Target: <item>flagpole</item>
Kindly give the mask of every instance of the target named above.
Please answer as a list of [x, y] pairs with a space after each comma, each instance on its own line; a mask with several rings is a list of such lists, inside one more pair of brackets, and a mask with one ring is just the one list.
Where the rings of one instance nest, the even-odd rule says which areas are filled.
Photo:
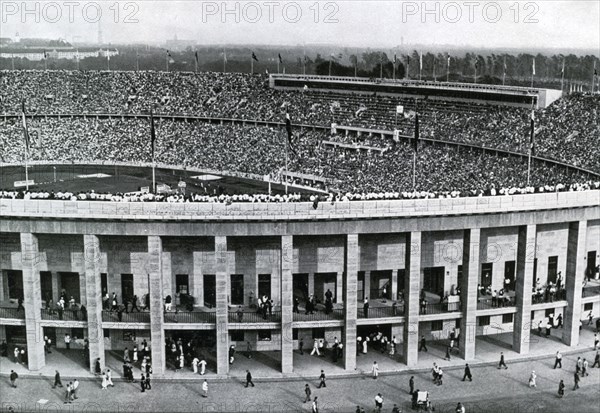
[[505, 85], [506, 71], [506, 54], [504, 57], [503, 75], [503, 86]]
[[434, 56], [433, 65], [433, 72], [434, 82], [436, 82], [437, 81], [436, 70], [435, 71], [436, 67], [436, 60]]
[[136, 51], [136, 71], [139, 71], [139, 54], [137, 48]]
[[450, 59], [451, 59], [448, 55], [447, 61], [447, 65], [446, 82], [449, 82], [450, 64]]
[[255, 73], [254, 72], [253, 67], [253, 59], [251, 56], [251, 74]]
[[329, 77], [331, 77], [332, 60], [331, 56], [330, 55], [329, 64]]
[[413, 150], [413, 192], [416, 192], [416, 152], [417, 151]]
[[594, 92], [595, 86], [596, 68], [596, 61], [594, 60], [593, 70], [592, 74], [591, 91], [592, 95]]
[[195, 53], [195, 73], [198, 73], [198, 65], [197, 50]]
[[531, 120], [532, 124], [531, 129], [531, 134], [529, 147], [528, 160], [527, 181], [527, 185], [529, 188], [530, 184], [531, 167], [532, 161], [532, 153], [535, 136], [534, 105], [534, 100], [532, 96], [532, 107]]
[[169, 72], [169, 54], [167, 51], [166, 62], [166, 72]]
[[563, 59], [563, 63], [561, 77], [561, 92], [565, 91], [564, 90], [564, 84], [565, 66], [565, 62]]
[[285, 190], [286, 196], [288, 193], [288, 178], [287, 180], [288, 172], [288, 154], [289, 138], [288, 140], [286, 136], [285, 155], [285, 178], [284, 176], [285, 182]]
[[223, 73], [227, 72], [226, 71], [226, 51], [224, 48], [223, 57]]

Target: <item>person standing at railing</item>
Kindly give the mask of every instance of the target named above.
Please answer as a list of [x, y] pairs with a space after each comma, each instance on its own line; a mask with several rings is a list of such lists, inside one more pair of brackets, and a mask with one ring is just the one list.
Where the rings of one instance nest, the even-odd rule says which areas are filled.
[[142, 312], [141, 311], [138, 306], [138, 299], [137, 295], [134, 295], [132, 301], [132, 305], [131, 312], [134, 312], [132, 311], [137, 310], [138, 312]]
[[16, 311], [19, 312], [21, 310], [25, 311], [23, 304], [23, 300], [24, 301], [22, 297], [19, 297], [18, 300], [18, 306]]
[[69, 350], [70, 348], [71, 338], [69, 334], [65, 334], [64, 340], [66, 349]]
[[368, 319], [369, 305], [368, 297], [365, 297], [363, 305], [363, 309], [364, 317]]
[[239, 306], [236, 315], [237, 313], [237, 319], [238, 323], [241, 323], [243, 319], [243, 313], [242, 308], [243, 307]]

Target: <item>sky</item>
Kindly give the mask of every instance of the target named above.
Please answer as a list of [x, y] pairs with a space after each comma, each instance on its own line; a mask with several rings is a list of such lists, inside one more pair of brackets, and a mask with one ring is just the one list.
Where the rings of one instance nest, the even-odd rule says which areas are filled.
[[154, 1], [78, 0], [32, 1], [0, 0], [0, 37], [15, 37], [17, 31], [21, 37], [63, 38], [69, 41], [96, 42], [100, 26], [103, 40], [114, 44], [135, 43], [164, 44], [166, 39], [194, 40], [201, 44], [257, 44], [272, 45], [333, 44], [353, 47], [393, 47], [403, 44], [470, 46], [492, 48], [564, 48], [600, 50], [600, 0], [558, 1], [400, 1], [350, 1], [280, 1], [276, 0], [254, 1]]

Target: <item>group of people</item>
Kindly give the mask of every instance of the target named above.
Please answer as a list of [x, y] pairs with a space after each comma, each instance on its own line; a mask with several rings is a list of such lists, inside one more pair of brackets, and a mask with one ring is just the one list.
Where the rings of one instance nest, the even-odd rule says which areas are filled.
[[[158, 163], [198, 167], [258, 177], [271, 176], [296, 184], [298, 178], [282, 177], [287, 152], [290, 171], [323, 178], [317, 181], [299, 179], [301, 183], [330, 191], [332, 200], [403, 199], [516, 194], [600, 188], [600, 182], [589, 182], [586, 174], [538, 163], [533, 164], [530, 181], [527, 185], [527, 160], [515, 156], [501, 157], [437, 145], [421, 145], [417, 153], [416, 192], [412, 180], [414, 150], [411, 142], [376, 136], [352, 137], [338, 135], [333, 138], [341, 143], [366, 143], [382, 151], [359, 150], [355, 148], [324, 145], [323, 141], [332, 139], [327, 132], [295, 127], [293, 145], [286, 144], [284, 129], [245, 124], [222, 124], [162, 118], [156, 120], [155, 158]], [[243, 74], [204, 73], [200, 75], [148, 72], [124, 73], [34, 72], [8, 72], [2, 79], [15, 78], [15, 84], [6, 83], [7, 97], [0, 104], [0, 113], [19, 114], [21, 99], [13, 88], [29, 77], [40, 82], [40, 89], [32, 93], [28, 106], [30, 113], [45, 114], [65, 110], [79, 115], [62, 119], [39, 116], [28, 118], [30, 128], [39, 132], [43, 142], [30, 148], [29, 159], [47, 161], [94, 161], [153, 162], [148, 118], [123, 117], [119, 115], [144, 112], [155, 102], [161, 114], [212, 116], [240, 119], [253, 119], [282, 122], [287, 111], [293, 116], [293, 123], [328, 126], [332, 123], [378, 127], [381, 119], [395, 119], [395, 108], [400, 100], [388, 97], [278, 91], [267, 87], [264, 78]], [[421, 136], [528, 153], [529, 145], [529, 111], [524, 109], [427, 101], [420, 102]], [[542, 120], [536, 137], [539, 154], [599, 172], [598, 157], [588, 152], [598, 140], [597, 96], [571, 95], [538, 113]], [[221, 201], [216, 188], [207, 183], [204, 192], [172, 197], [147, 194], [51, 194], [50, 198], [123, 201], [213, 202], [257, 202], [263, 199], [235, 193]], [[24, 150], [21, 118], [0, 118], [0, 154], [2, 162], [22, 162]], [[0, 197], [48, 198], [43, 191], [24, 194], [8, 189], [0, 193]], [[400, 128], [410, 129], [414, 122], [400, 116]], [[98, 118], [92, 113], [113, 113], [113, 118]]]

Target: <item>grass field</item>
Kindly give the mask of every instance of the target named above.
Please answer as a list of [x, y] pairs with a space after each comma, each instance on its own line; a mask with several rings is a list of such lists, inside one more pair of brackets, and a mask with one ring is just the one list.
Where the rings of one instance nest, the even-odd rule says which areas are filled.
[[[55, 165], [48, 164], [44, 165], [30, 165], [28, 169], [30, 182], [32, 179], [35, 183], [28, 188], [33, 191], [78, 192], [94, 190], [99, 193], [119, 193], [139, 191], [143, 187], [152, 187], [152, 168], [143, 166], [86, 165], [82, 164], [67, 165], [59, 164]], [[216, 194], [224, 193], [237, 194], [267, 193], [269, 189], [269, 184], [265, 181], [212, 173], [214, 172], [203, 173], [196, 170], [192, 171], [181, 169], [170, 169], [156, 167], [156, 181], [157, 187], [164, 184], [169, 186], [172, 190], [177, 190], [180, 182], [185, 182], [185, 193]], [[25, 181], [25, 167], [12, 165], [0, 167], [0, 188], [4, 190], [24, 189], [24, 186], [17, 188], [14, 182]], [[285, 188], [282, 184], [272, 184], [271, 190], [273, 194], [285, 194]], [[310, 190], [290, 190], [290, 192], [310, 193]]]

